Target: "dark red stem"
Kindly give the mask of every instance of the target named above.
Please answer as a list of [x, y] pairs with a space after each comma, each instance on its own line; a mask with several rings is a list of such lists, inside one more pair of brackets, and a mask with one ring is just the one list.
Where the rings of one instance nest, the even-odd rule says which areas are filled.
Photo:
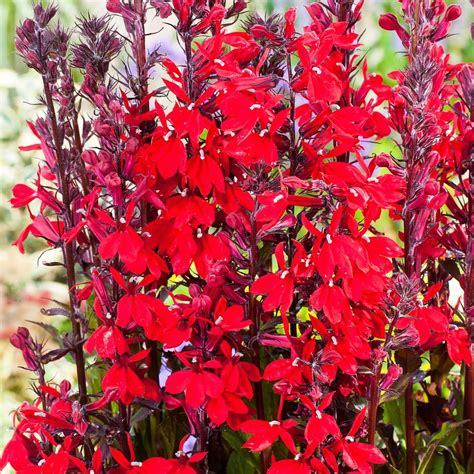
[[[87, 404], [87, 390], [82, 336], [80, 314], [75, 292], [76, 282], [74, 253], [72, 243], [63, 243], [61, 244], [66, 274], [71, 312], [71, 320], [73, 333], [75, 341], [75, 357], [79, 394], [79, 400], [81, 404]], [[63, 198], [65, 231], [71, 230], [73, 224], [71, 212], [71, 204], [69, 190], [69, 185], [62, 150], [62, 146], [51, 89], [47, 79], [43, 77], [44, 92], [50, 120], [52, 136], [54, 144], [58, 170], [58, 186]]]

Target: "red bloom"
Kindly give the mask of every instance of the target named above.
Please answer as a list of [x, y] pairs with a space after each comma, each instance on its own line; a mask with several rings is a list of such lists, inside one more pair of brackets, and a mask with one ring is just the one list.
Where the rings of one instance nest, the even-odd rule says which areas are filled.
[[216, 361], [212, 361], [201, 363], [197, 361], [195, 362], [191, 361], [186, 363], [190, 370], [182, 370], [174, 372], [170, 375], [166, 382], [166, 391], [172, 394], [184, 393], [186, 402], [192, 407], [196, 409], [202, 406], [207, 398], [215, 398], [222, 394], [224, 387], [222, 380], [215, 374], [205, 369], [215, 369], [220, 368], [220, 364]]

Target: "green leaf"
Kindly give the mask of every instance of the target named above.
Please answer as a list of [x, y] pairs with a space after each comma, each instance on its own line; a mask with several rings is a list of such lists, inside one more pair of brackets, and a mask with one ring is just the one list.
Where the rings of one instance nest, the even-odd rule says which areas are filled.
[[405, 426], [404, 419], [402, 415], [404, 412], [403, 398], [399, 398], [401, 399], [392, 400], [383, 404], [384, 416], [383, 416], [385, 424], [392, 425], [398, 438], [404, 440], [405, 438]]
[[455, 453], [453, 450], [443, 446], [439, 446], [441, 447], [439, 448], [448, 453], [449, 458], [449, 462], [452, 466], [452, 470], [458, 474], [466, 474], [466, 470], [461, 464], [457, 458]]
[[426, 447], [421, 452], [421, 461], [417, 473], [422, 474], [432, 472], [427, 469], [433, 466], [431, 466], [432, 461], [434, 458], [437, 451], [441, 446], [445, 448], [453, 446], [462, 430], [462, 426], [466, 423], [462, 422], [444, 422], [440, 431], [434, 434], [429, 441]]
[[[244, 473], [251, 473], [259, 471], [259, 455], [252, 453], [246, 449], [242, 449], [242, 445], [245, 443], [249, 436], [248, 436], [241, 432], [237, 431], [226, 431], [222, 433], [224, 439], [230, 446], [233, 452], [231, 454], [227, 466], [227, 473], [237, 474]], [[238, 466], [239, 463], [241, 467]], [[244, 470], [237, 470], [242, 469]]]
[[247, 441], [247, 437], [241, 432], [239, 431], [229, 431], [229, 430], [222, 433], [223, 437], [225, 440], [230, 446], [234, 451], [238, 451], [242, 449], [242, 445]]
[[171, 458], [174, 456], [174, 452], [176, 443], [176, 434], [177, 430], [176, 421], [170, 415], [166, 415], [164, 419], [160, 424], [158, 430], [159, 441], [167, 458]]
[[247, 457], [243, 457], [237, 452], [233, 452], [231, 455], [227, 464], [226, 473], [229, 474], [252, 474], [258, 472], [258, 466], [255, 466], [251, 459]]

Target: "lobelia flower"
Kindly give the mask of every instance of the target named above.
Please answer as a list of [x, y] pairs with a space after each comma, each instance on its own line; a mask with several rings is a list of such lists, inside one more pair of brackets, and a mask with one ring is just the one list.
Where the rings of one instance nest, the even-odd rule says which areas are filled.
[[[408, 50], [408, 67], [389, 76], [397, 85], [388, 85], [361, 57], [357, 24], [362, 14], [362, 1], [328, 0], [306, 6], [307, 23], [300, 29], [296, 9], [263, 18], [253, 12], [233, 27], [246, 6], [246, 1], [176, 0], [109, 0], [106, 17], [83, 17], [70, 33], [51, 24], [57, 9], [35, 5], [33, 15], [18, 27], [17, 48], [29, 67], [42, 75], [45, 114], [29, 125], [38, 143], [22, 149], [43, 154], [34, 182], [13, 187], [12, 207], [26, 207], [31, 220], [15, 242], [21, 251], [29, 234], [61, 252], [69, 303], [44, 313], [66, 317], [64, 329], [50, 332], [58, 346], [49, 351], [22, 327], [11, 338], [34, 377], [35, 400], [15, 412], [16, 429], [0, 460], [1, 469], [8, 463], [19, 472], [196, 473], [256, 469], [272, 474], [321, 472], [372, 472], [373, 465], [398, 461], [392, 451], [391, 414], [379, 408], [382, 390], [395, 397], [397, 386], [411, 376], [408, 365], [391, 363], [408, 348], [413, 357], [430, 350], [430, 390], [439, 390], [437, 359], [469, 364], [469, 299], [451, 306], [449, 282], [455, 277], [469, 296], [469, 263], [454, 270], [458, 261], [470, 261], [469, 199], [470, 81], [467, 66], [450, 65], [439, 43], [461, 11], [440, 1], [402, 1], [403, 21], [392, 14], [383, 15], [379, 25], [396, 33]], [[149, 30], [150, 14], [174, 29], [184, 54], [176, 61], [157, 48]], [[75, 362], [78, 394], [69, 382], [46, 381], [45, 365], [68, 355]], [[372, 143], [395, 133], [404, 157], [377, 152]], [[426, 439], [436, 436], [431, 423], [421, 411], [418, 420], [426, 429]], [[123, 36], [112, 28], [111, 13], [125, 22]], [[441, 415], [455, 418], [447, 400]], [[399, 222], [405, 227], [398, 235], [404, 249], [395, 242]], [[117, 56], [128, 58], [122, 66], [114, 67]], [[244, 456], [239, 444], [258, 456]]]

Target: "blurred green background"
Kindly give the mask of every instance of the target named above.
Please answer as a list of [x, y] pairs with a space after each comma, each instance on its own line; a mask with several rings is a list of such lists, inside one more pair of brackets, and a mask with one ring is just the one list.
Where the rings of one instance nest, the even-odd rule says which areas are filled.
[[[24, 400], [31, 399], [32, 393], [29, 388], [28, 373], [17, 368], [22, 362], [18, 353], [11, 348], [7, 340], [18, 325], [28, 325], [27, 320], [39, 320], [41, 307], [47, 306], [51, 299], [63, 300], [66, 294], [65, 286], [59, 273], [42, 264], [46, 260], [56, 259], [50, 252], [43, 255], [44, 248], [36, 242], [27, 241], [27, 253], [23, 256], [11, 244], [27, 221], [25, 212], [10, 209], [8, 201], [13, 183], [32, 181], [36, 172], [36, 163], [39, 156], [35, 153], [18, 153], [18, 145], [34, 143], [25, 125], [25, 120], [33, 118], [39, 111], [33, 104], [40, 93], [41, 81], [33, 72], [27, 70], [15, 53], [14, 44], [15, 29], [21, 19], [31, 14], [31, 0], [0, 0], [0, 229], [0, 452], [11, 435], [12, 410]], [[404, 59], [400, 45], [393, 34], [381, 30], [377, 23], [380, 12], [397, 10], [399, 3], [395, 1], [366, 0], [364, 18], [360, 28], [370, 70], [384, 74], [403, 66]], [[474, 61], [474, 50], [470, 36], [470, 24], [473, 20], [472, 9], [468, 0], [463, 0], [464, 15], [454, 23], [452, 34], [445, 42], [454, 62]], [[59, 0], [61, 17], [66, 25], [72, 26], [76, 16], [87, 11], [99, 15], [105, 12], [105, 0]], [[282, 12], [286, 7], [298, 5], [303, 14], [304, 2], [297, 0], [250, 0], [250, 8], [265, 14], [275, 11]], [[64, 361], [55, 365], [50, 363], [48, 376], [52, 379], [64, 378], [69, 374], [73, 377], [71, 368]], [[172, 36], [166, 38], [160, 37], [159, 41], [168, 53], [177, 48]], [[376, 151], [391, 151], [394, 145], [388, 140], [377, 145]], [[47, 336], [37, 331], [38, 337]]]

